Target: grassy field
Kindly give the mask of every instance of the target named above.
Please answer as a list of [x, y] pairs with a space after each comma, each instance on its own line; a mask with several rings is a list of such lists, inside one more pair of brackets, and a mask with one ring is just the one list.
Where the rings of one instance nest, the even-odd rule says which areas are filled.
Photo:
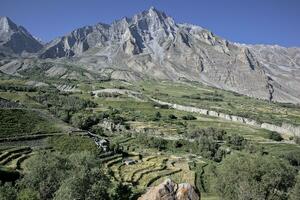
[[52, 121], [47, 118], [37, 111], [32, 110], [20, 109], [0, 109], [0, 138], [7, 137], [24, 136], [29, 135], [42, 134], [53, 133], [61, 131], [58, 125], [57, 125]]

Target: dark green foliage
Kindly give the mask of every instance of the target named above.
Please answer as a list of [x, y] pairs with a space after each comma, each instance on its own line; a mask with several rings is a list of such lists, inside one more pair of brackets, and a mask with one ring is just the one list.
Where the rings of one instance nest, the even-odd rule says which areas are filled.
[[90, 128], [98, 123], [99, 123], [100, 120], [98, 116], [94, 114], [77, 113], [73, 115], [70, 121], [71, 121], [72, 125], [81, 129], [85, 130], [89, 130]]
[[106, 136], [106, 134], [104, 132], [103, 128], [101, 126], [95, 125], [93, 126], [92, 126], [90, 130], [91, 132], [100, 136]]
[[181, 119], [186, 120], [193, 120], [198, 119], [192, 115], [189, 114], [181, 117], [183, 118]]
[[167, 149], [166, 148], [168, 143], [167, 140], [166, 140], [162, 138], [154, 137], [150, 137], [146, 135], [148, 134], [138, 134], [136, 140], [138, 143], [139, 144], [144, 145], [150, 148], [155, 148], [159, 150]]
[[162, 117], [160, 112], [157, 112], [154, 114], [153, 121], [159, 121], [161, 118]]
[[36, 92], [37, 90], [38, 89], [32, 86], [21, 85], [13, 84], [14, 85], [10, 84], [0, 84], [0, 91], [15, 91], [30, 92]]
[[226, 142], [228, 143], [230, 147], [236, 150], [240, 150], [244, 149], [247, 143], [247, 141], [243, 136], [235, 134], [234, 134], [232, 135], [231, 135], [226, 138]]
[[269, 139], [271, 139], [277, 141], [282, 141], [283, 139], [281, 135], [278, 133], [273, 131], [269, 133]]
[[55, 115], [65, 121], [68, 122], [73, 114], [87, 108], [91, 108], [96, 106], [96, 103], [92, 102], [92, 101], [79, 98], [79, 97], [61, 93], [61, 94], [57, 91], [55, 92], [39, 92], [39, 94], [38, 95], [34, 97], [34, 100], [48, 107], [49, 110]]
[[171, 114], [167, 117], [172, 120], [174, 120], [178, 118], [173, 114]]
[[286, 159], [290, 164], [291, 165], [296, 167], [300, 167], [300, 150], [295, 150], [288, 152], [281, 155], [281, 157]]
[[182, 98], [197, 99], [195, 100], [206, 101], [213, 101], [217, 102], [219, 101], [223, 101], [224, 96], [223, 95], [216, 92], [212, 93], [213, 92], [204, 92], [203, 94], [199, 94], [187, 95], [183, 95]]
[[17, 180], [20, 176], [19, 172], [5, 168], [1, 166], [0, 167], [0, 182], [13, 182]]
[[86, 151], [69, 155], [47, 152], [41, 153], [30, 159], [28, 171], [18, 185], [22, 189], [29, 189], [38, 192], [41, 200], [55, 199], [59, 200], [84, 199], [94, 199], [96, 200], [109, 199], [109, 189], [111, 185], [110, 181], [101, 168], [101, 162], [93, 155]]
[[69, 162], [67, 158], [60, 155], [56, 153], [48, 153], [44, 152], [46, 153], [41, 153], [29, 160], [28, 167], [29, 165], [29, 170], [21, 181], [20, 184], [22, 188], [29, 188], [39, 192], [40, 198], [44, 200], [53, 198], [54, 194], [59, 188], [61, 183], [67, 176], [67, 172], [71, 167]]
[[281, 200], [287, 199], [289, 189], [293, 186], [296, 172], [287, 162], [270, 156], [262, 156], [257, 154], [239, 153], [227, 157], [218, 169], [217, 178], [218, 176], [217, 185], [217, 190], [221, 198], [226, 200], [237, 199], [261, 199], [272, 200], [276, 199]]
[[132, 193], [131, 188], [127, 185], [122, 184], [124, 183], [117, 183], [116, 187], [115, 185], [114, 187], [111, 193], [112, 193], [111, 195], [111, 199], [116, 200], [130, 200], [131, 195]]
[[218, 129], [212, 128], [208, 128], [206, 129], [198, 129], [189, 131], [185, 133], [186, 137], [191, 138], [189, 139], [194, 139], [204, 137], [204, 136], [209, 137], [213, 137], [214, 140], [218, 140], [221, 141], [225, 139], [225, 135], [227, 134], [225, 130]]

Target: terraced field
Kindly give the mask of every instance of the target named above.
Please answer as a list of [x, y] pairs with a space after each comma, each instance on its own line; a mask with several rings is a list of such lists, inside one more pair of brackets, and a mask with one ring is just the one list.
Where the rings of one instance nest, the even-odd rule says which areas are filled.
[[21, 165], [23, 161], [30, 157], [33, 153], [33, 152], [32, 148], [28, 147], [19, 147], [17, 148], [10, 148], [2, 150], [1, 149], [0, 156], [0, 166], [3, 166], [9, 168], [13, 170], [21, 170]]
[[[154, 185], [161, 183], [161, 181], [171, 176], [175, 180], [179, 182], [188, 182], [195, 186], [195, 173], [189, 168], [188, 163], [185, 159], [170, 156], [162, 155], [152, 155], [148, 156], [136, 155], [123, 156], [118, 154], [109, 156], [102, 159], [102, 161], [109, 171], [111, 171], [116, 181], [121, 181], [131, 185], [135, 188], [141, 190]], [[122, 161], [125, 159], [130, 159], [138, 161], [135, 164], [127, 165]]]

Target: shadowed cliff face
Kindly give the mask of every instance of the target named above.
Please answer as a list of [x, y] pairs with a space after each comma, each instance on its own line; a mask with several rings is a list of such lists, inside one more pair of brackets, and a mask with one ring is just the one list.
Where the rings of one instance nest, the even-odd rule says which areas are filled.
[[150, 9], [135, 15], [130, 18], [122, 18], [109, 25], [100, 23], [93, 26], [82, 27], [45, 45], [38, 54], [41, 59], [50, 58], [57, 62], [57, 58], [62, 58], [66, 61], [98, 74], [109, 74], [110, 78], [134, 81], [144, 79], [151, 79], [160, 80], [164, 79], [176, 81], [182, 79], [201, 82], [214, 87], [233, 91], [253, 97], [274, 101], [300, 103], [300, 48], [287, 48], [275, 46], [251, 45], [244, 45], [233, 43], [215, 35], [211, 32], [198, 26], [187, 24], [178, 24], [169, 16], [151, 7]]
[[10, 53], [8, 52], [19, 54], [23, 52], [24, 51], [30, 53], [34, 53], [41, 49], [42, 45], [23, 27], [22, 26], [18, 26], [11, 21], [8, 17], [0, 17], [0, 50], [6, 51], [6, 53]]
[[195, 192], [194, 187], [187, 183], [178, 184], [169, 179], [166, 180], [166, 181], [155, 187], [150, 188], [145, 194], [141, 196], [138, 200], [199, 200], [200, 196]]

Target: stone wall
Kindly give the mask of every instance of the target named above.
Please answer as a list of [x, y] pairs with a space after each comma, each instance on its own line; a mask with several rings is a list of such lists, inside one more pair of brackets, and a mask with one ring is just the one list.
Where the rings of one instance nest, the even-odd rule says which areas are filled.
[[238, 116], [226, 114], [224, 113], [219, 113], [215, 111], [212, 111], [189, 106], [186, 106], [165, 102], [155, 99], [152, 98], [153, 101], [162, 105], [167, 105], [172, 108], [179, 110], [188, 112], [192, 112], [210, 116], [214, 117], [218, 117], [227, 120], [231, 121], [245, 124], [272, 131], [275, 131], [281, 134], [287, 135], [290, 136], [296, 136], [300, 137], [300, 126], [294, 126], [290, 124], [282, 124], [282, 126], [278, 126], [273, 124], [267, 123], [262, 123], [262, 124], [254, 120]]

